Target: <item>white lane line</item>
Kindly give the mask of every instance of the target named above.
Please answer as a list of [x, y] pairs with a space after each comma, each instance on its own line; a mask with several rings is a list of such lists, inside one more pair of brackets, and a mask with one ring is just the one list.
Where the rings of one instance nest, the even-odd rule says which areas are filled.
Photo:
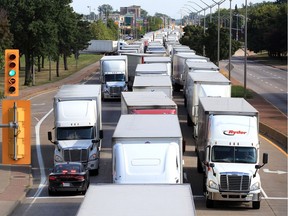
[[262, 195], [263, 193], [264, 198], [268, 198], [267, 194], [265, 192], [262, 187], [260, 188]]
[[45, 172], [43, 159], [41, 151], [40, 140], [40, 127], [42, 123], [53, 110], [52, 108], [36, 125], [35, 128], [36, 142], [36, 146], [37, 158], [38, 160], [41, 177], [41, 180], [37, 190], [34, 196], [32, 201], [29, 205], [25, 210], [23, 215], [26, 215], [39, 196], [43, 189], [45, 185], [46, 181], [46, 176]]
[[268, 198], [264, 197], [261, 199], [270, 200], [288, 200], [288, 198], [286, 197], [266, 197]]
[[[57, 199], [80, 199], [84, 198], [84, 195], [78, 195], [74, 196], [74, 195], [72, 196], [47, 196], [37, 197], [38, 200], [39, 199], [52, 199], [56, 200]], [[27, 197], [27, 199], [33, 199], [37, 198], [35, 196], [33, 197]]]

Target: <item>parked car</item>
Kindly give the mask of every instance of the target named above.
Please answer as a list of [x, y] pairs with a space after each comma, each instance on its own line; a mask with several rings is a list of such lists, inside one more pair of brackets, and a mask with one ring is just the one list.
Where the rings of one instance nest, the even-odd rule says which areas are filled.
[[79, 162], [65, 162], [63, 163], [59, 163], [55, 164], [53, 169], [51, 173], [49, 175], [49, 180], [48, 191], [49, 195], [53, 195], [57, 192], [64, 191], [71, 191], [80, 192], [83, 194], [85, 194], [89, 186], [90, 182], [89, 171], [85, 169], [83, 164]]

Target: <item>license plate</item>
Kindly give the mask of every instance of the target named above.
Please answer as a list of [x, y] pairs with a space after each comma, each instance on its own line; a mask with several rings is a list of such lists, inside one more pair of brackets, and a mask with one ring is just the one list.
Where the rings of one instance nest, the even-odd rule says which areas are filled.
[[63, 187], [70, 187], [70, 183], [63, 183]]

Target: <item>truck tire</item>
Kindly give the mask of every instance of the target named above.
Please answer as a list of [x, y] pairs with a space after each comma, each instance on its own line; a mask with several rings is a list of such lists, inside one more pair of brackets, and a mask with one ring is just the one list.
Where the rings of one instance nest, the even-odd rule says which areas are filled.
[[98, 169], [90, 170], [90, 175], [95, 176], [97, 176], [99, 173], [99, 166]]
[[187, 126], [192, 126], [193, 124], [191, 119], [188, 113], [187, 116]]
[[175, 83], [174, 86], [174, 91], [176, 92], [180, 92], [180, 85]]
[[198, 173], [203, 173], [203, 169], [202, 164], [198, 156], [197, 158], [197, 169]]
[[48, 195], [50, 196], [54, 196], [55, 194], [55, 192], [50, 189], [48, 189]]
[[214, 201], [207, 198], [206, 199], [206, 207], [209, 208], [213, 208], [214, 206]]
[[203, 177], [203, 194], [206, 194], [207, 189], [206, 186], [206, 178], [204, 174]]
[[260, 201], [253, 201], [252, 204], [253, 209], [260, 209]]

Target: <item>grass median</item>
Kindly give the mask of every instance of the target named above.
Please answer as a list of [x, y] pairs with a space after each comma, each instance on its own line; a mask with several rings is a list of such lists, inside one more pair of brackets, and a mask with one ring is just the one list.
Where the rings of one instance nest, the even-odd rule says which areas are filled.
[[[44, 60], [44, 66], [38, 73], [36, 65], [35, 67], [35, 74], [30, 74], [32, 75], [31, 79], [34, 79], [34, 81], [30, 86], [26, 86], [24, 85], [25, 79], [25, 60], [23, 56], [20, 60], [21, 69], [20, 67], [20, 87], [19, 85], [20, 90], [31, 87], [32, 86], [37, 86], [42, 85], [48, 83], [52, 83], [63, 79], [84, 68], [87, 66], [99, 61], [102, 56], [103, 55], [85, 54], [81, 54], [77, 60], [72, 56], [67, 59], [68, 69], [69, 70], [64, 70], [63, 58], [60, 58], [59, 75], [59, 77], [57, 77], [56, 72], [56, 62], [54, 61], [50, 61], [47, 59]], [[4, 70], [1, 70], [0, 77], [0, 95], [2, 99], [3, 97], [4, 85]]]

